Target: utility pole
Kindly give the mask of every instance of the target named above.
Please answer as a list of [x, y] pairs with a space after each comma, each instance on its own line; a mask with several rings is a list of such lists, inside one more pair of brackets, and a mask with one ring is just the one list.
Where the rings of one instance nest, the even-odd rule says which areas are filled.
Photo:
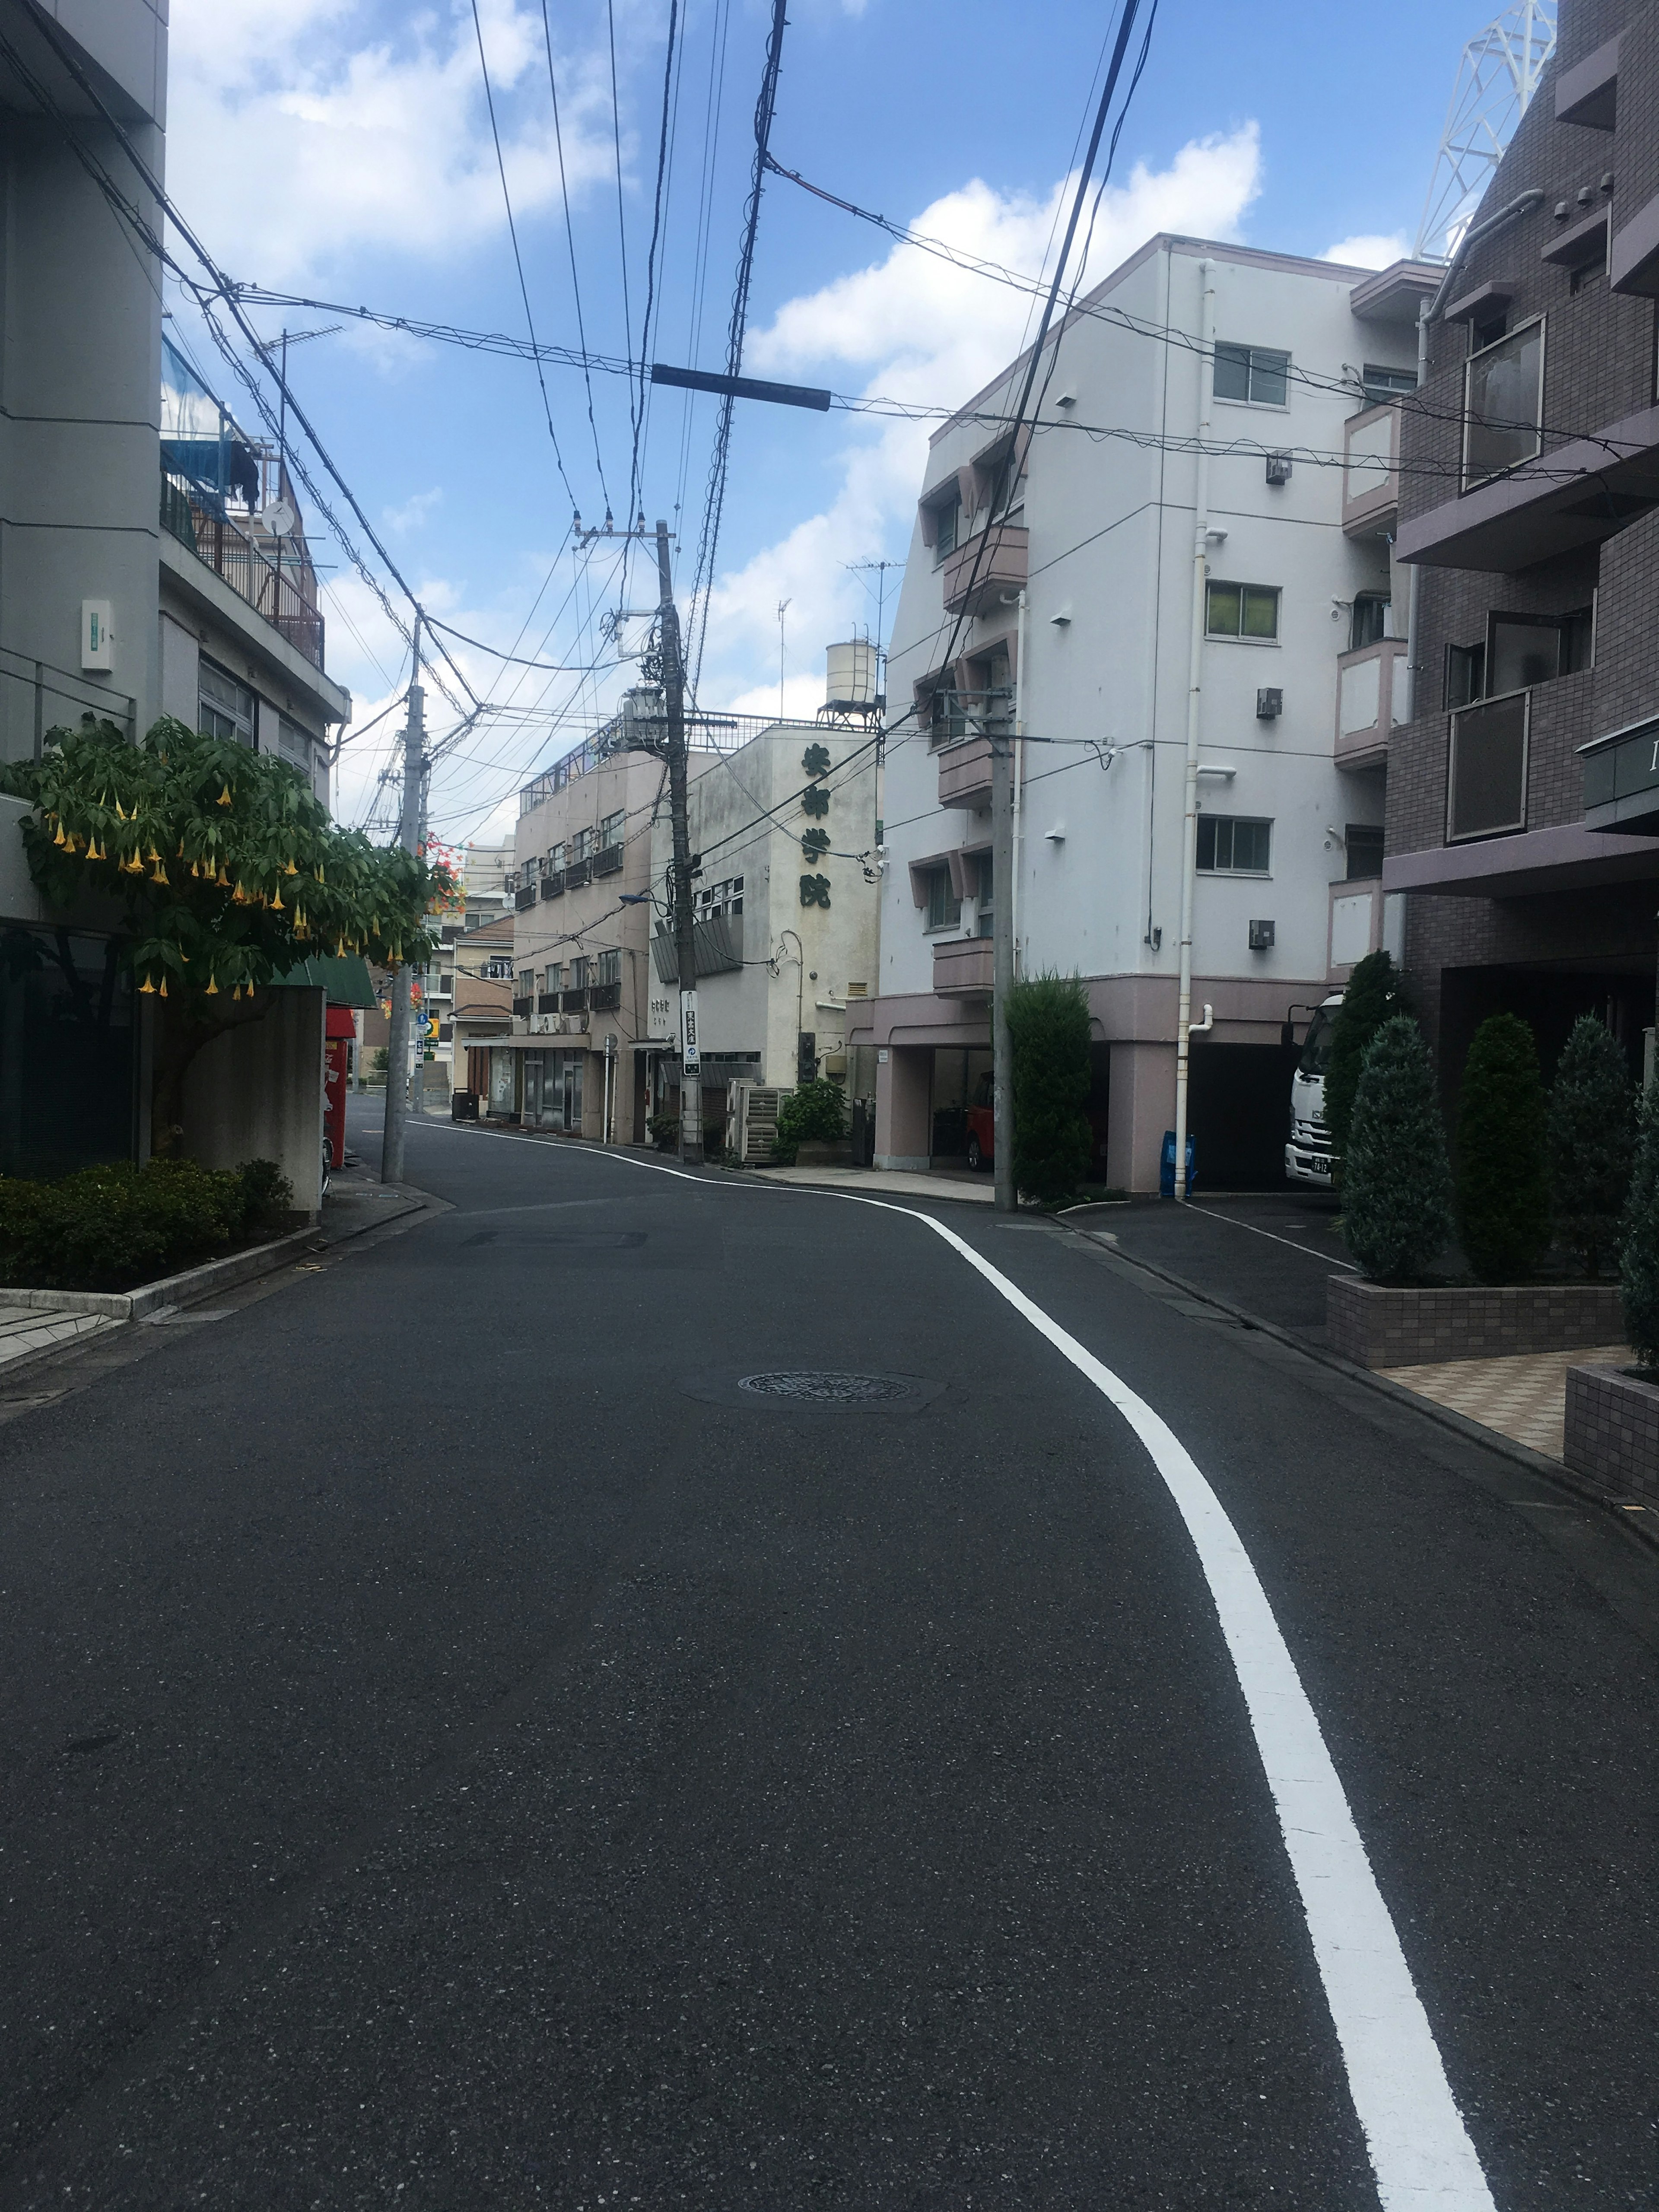
[[[404, 1179], [404, 1131], [411, 1085], [411, 972], [406, 961], [393, 970], [381, 1172], [382, 1182], [400, 1183]], [[424, 763], [423, 690], [420, 684], [420, 616], [416, 615], [414, 633], [414, 657], [406, 718], [399, 842], [408, 853], [419, 851], [424, 823]]]
[[700, 1057], [697, 1036], [693, 897], [688, 811], [689, 773], [679, 621], [673, 596], [668, 525], [659, 519], [655, 533], [660, 594], [659, 613], [660, 657], [665, 711], [672, 850], [669, 889], [679, 991], [681, 1060], [680, 1159], [688, 1165], [702, 1164]]
[[1014, 978], [1012, 787], [1012, 736], [1007, 729], [993, 726], [990, 731], [993, 830], [993, 867], [992, 873], [994, 975], [993, 1013], [993, 1156], [995, 1210], [1011, 1214], [1018, 1209], [1014, 1179], [1012, 1048], [1007, 1012]]
[[1192, 1023], [1192, 971], [1195, 890], [1199, 766], [1204, 656], [1207, 604], [1209, 439], [1213, 395], [1213, 264], [1205, 258], [1198, 264], [1200, 291], [1198, 363], [1200, 392], [1195, 471], [1194, 522], [1189, 641], [1189, 674], [1185, 756], [1175, 1115], [1174, 1197], [1181, 1203], [1187, 1199], [1186, 1152]]

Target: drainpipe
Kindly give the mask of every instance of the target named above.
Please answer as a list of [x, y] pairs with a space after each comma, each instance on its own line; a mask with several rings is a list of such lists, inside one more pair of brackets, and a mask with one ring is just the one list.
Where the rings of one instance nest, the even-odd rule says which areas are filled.
[[[1417, 710], [1419, 641], [1419, 611], [1420, 584], [1420, 564], [1413, 562], [1410, 568], [1407, 631], [1408, 647], [1407, 658], [1407, 690], [1406, 720], [1414, 720]], [[1429, 331], [1432, 303], [1419, 301], [1417, 336], [1417, 390], [1420, 392], [1426, 383], [1429, 352]], [[1403, 420], [1400, 434], [1403, 443]]]
[[1023, 742], [1025, 732], [1024, 712], [1028, 599], [1025, 586], [1017, 594], [1017, 633], [1015, 679], [1012, 811], [1012, 871], [1009, 890], [1013, 969], [1016, 979], [1022, 971], [1019, 934], [1018, 894], [1023, 848]]
[[1207, 574], [1209, 440], [1213, 393], [1213, 264], [1206, 258], [1200, 261], [1200, 301], [1198, 354], [1200, 393], [1195, 483], [1192, 599], [1190, 616], [1189, 672], [1186, 744], [1175, 1127], [1176, 1146], [1174, 1194], [1178, 1203], [1186, 1200], [1186, 1157], [1192, 1001], [1192, 952], [1196, 865], [1196, 815]]

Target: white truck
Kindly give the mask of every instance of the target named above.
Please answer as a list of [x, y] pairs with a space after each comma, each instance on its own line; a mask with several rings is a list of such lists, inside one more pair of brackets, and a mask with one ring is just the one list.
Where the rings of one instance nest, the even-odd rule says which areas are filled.
[[1291, 1134], [1285, 1151], [1285, 1173], [1291, 1184], [1333, 1188], [1333, 1151], [1324, 1115], [1324, 1088], [1336, 1011], [1343, 1002], [1341, 992], [1328, 996], [1316, 1008], [1291, 1085]]

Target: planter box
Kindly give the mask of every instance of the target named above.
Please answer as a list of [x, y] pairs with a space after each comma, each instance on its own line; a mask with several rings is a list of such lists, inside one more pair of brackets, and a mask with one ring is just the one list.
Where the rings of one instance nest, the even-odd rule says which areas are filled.
[[1586, 1284], [1504, 1286], [1390, 1288], [1348, 1275], [1334, 1275], [1328, 1281], [1327, 1323], [1329, 1348], [1358, 1365], [1376, 1370], [1532, 1352], [1588, 1349], [1623, 1340], [1625, 1322], [1617, 1285]]
[[232, 1288], [276, 1268], [316, 1243], [318, 1230], [307, 1226], [276, 1239], [121, 1293], [0, 1287], [0, 1306], [53, 1312], [96, 1315], [118, 1320], [137, 1320], [158, 1310]]
[[852, 1151], [850, 1139], [835, 1141], [802, 1140], [797, 1147], [796, 1164], [800, 1166], [851, 1166]]
[[1567, 1469], [1601, 1492], [1621, 1500], [1632, 1499], [1659, 1508], [1659, 1388], [1627, 1375], [1614, 1366], [1589, 1365], [1567, 1370], [1564, 1455]]

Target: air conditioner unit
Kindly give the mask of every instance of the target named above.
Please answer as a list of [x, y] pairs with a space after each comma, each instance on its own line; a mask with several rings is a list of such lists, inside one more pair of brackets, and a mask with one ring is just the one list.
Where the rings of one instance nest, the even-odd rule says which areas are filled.
[[1273, 451], [1266, 455], [1265, 472], [1266, 483], [1269, 485], [1283, 485], [1291, 480], [1292, 470], [1291, 454], [1286, 451]]
[[1257, 719], [1265, 720], [1279, 718], [1283, 708], [1283, 690], [1277, 687], [1263, 687], [1257, 690], [1255, 712]]
[[559, 1016], [543, 1014], [533, 1018], [531, 1033], [536, 1035], [554, 1035], [559, 1032]]
[[1251, 919], [1249, 923], [1249, 945], [1252, 952], [1273, 949], [1275, 942], [1275, 922], [1273, 919], [1260, 920]]
[[564, 1014], [550, 1019], [563, 1034], [574, 1035], [586, 1033], [589, 1025], [589, 1015], [585, 1012]]

